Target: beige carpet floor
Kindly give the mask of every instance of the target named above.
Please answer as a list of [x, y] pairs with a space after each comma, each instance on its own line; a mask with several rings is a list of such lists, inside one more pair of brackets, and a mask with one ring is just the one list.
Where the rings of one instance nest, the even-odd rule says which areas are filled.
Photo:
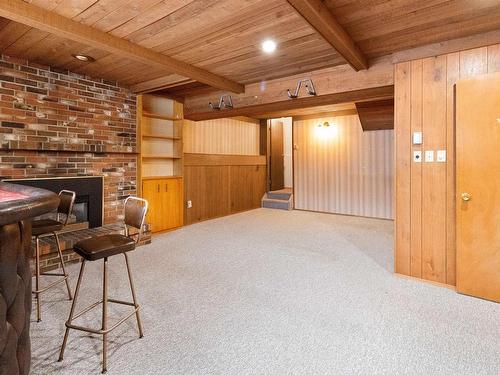
[[[260, 209], [190, 226], [154, 237], [152, 244], [138, 249], [131, 254], [139, 300], [143, 306], [142, 312], [145, 337], [139, 341], [134, 320], [130, 321], [110, 335], [108, 374], [381, 374], [481, 374], [498, 375], [500, 371], [500, 306], [494, 303], [457, 294], [452, 290], [396, 276], [392, 273], [393, 223], [389, 221], [305, 212]], [[43, 305], [43, 322], [32, 324], [33, 375], [100, 374], [101, 340], [75, 331], [71, 333], [64, 362], [58, 363], [57, 358], [70, 305], [62, 287], [45, 295]], [[118, 298], [130, 296], [122, 257], [115, 257], [110, 262], [110, 295]], [[89, 264], [82, 292], [81, 306], [100, 298], [101, 262]], [[80, 323], [99, 326], [99, 311], [81, 318]], [[70, 266], [72, 285], [76, 283], [77, 267]], [[124, 309], [120, 307], [111, 311], [115, 318]]]

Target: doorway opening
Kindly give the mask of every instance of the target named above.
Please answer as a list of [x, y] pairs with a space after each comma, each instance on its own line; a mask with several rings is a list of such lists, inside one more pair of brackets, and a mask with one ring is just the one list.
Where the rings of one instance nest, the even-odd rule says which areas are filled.
[[278, 208], [289, 210], [293, 209], [293, 122], [292, 117], [282, 117], [267, 120], [268, 142], [267, 146], [268, 164], [268, 174], [267, 193], [263, 201], [263, 207]]

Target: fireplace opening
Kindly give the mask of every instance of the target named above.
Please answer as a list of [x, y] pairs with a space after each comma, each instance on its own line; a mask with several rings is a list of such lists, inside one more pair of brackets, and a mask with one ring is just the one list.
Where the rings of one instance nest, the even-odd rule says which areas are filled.
[[72, 214], [68, 221], [68, 230], [75, 230], [100, 227], [103, 225], [103, 177], [95, 176], [87, 176], [83, 177], [66, 177], [23, 179], [11, 179], [3, 181], [45, 189], [58, 193], [62, 190], [69, 190], [76, 192], [76, 198]]

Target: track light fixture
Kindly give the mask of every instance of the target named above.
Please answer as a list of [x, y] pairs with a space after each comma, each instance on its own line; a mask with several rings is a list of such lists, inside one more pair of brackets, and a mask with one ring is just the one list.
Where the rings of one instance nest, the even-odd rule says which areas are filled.
[[303, 79], [298, 82], [297, 85], [296, 89], [294, 94], [291, 93], [290, 89], [287, 89], [287, 94], [290, 99], [294, 99], [298, 98], [300, 89], [303, 83], [305, 87], [308, 95], [311, 96], [316, 96], [316, 93], [314, 85], [312, 80], [310, 79]]
[[213, 110], [219, 110], [223, 108], [232, 109], [233, 107], [233, 105], [231, 95], [230, 95], [226, 94], [228, 95], [223, 95], [220, 97], [219, 104], [214, 104], [211, 102], [209, 102], [209, 107]]

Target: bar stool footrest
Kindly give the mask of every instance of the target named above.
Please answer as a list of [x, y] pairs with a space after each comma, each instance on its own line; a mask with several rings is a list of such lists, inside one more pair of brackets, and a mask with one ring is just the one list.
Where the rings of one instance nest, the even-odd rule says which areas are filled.
[[[65, 324], [67, 328], [102, 335], [107, 334], [112, 331], [116, 328], [134, 315], [140, 310], [140, 306], [135, 304], [131, 302], [118, 300], [114, 299], [107, 299], [107, 303], [112, 303], [126, 305], [134, 307], [134, 308], [131, 312], [120, 319], [112, 326], [109, 328], [104, 330], [102, 329], [95, 329], [78, 325], [67, 322]], [[101, 300], [92, 304], [73, 316], [72, 320], [74, 320], [96, 307], [100, 305], [105, 301]]]
[[55, 281], [52, 283], [42, 288], [37, 290], [33, 290], [32, 293], [36, 295], [40, 294], [50, 289], [58, 284], [63, 282], [67, 280], [68, 276], [63, 274], [61, 275], [45, 275], [48, 276], [59, 276], [62, 278], [59, 280]]

